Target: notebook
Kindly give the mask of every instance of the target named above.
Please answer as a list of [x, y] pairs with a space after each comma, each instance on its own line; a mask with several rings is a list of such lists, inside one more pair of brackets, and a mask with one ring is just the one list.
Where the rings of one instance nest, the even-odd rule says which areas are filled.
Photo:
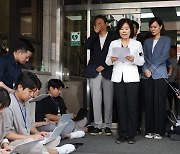
[[72, 119], [75, 121], [78, 121], [84, 119], [85, 116], [86, 118], [88, 111], [88, 109], [86, 108], [80, 108], [80, 109], [76, 117], [77, 118]]
[[36, 146], [36, 145], [40, 140], [41, 142], [41, 139], [37, 139], [39, 140], [36, 140], [29, 142], [19, 145], [18, 145], [9, 153], [12, 154], [19, 154], [17, 153], [21, 154], [25, 154], [29, 153], [34, 146]]
[[40, 95], [34, 98], [31, 98], [29, 101], [29, 103], [39, 101], [51, 95], [49, 94], [40, 94]]
[[60, 136], [60, 135], [65, 127], [68, 123], [65, 123], [57, 127], [52, 131], [54, 132], [51, 132], [49, 136], [45, 137], [44, 137], [42, 141], [40, 141], [40, 143], [45, 144], [46, 144], [54, 140], [59, 136]]
[[59, 126], [70, 121], [71, 119], [72, 121], [73, 114], [71, 113], [69, 114], [63, 114], [59, 120], [58, 122], [58, 126]]

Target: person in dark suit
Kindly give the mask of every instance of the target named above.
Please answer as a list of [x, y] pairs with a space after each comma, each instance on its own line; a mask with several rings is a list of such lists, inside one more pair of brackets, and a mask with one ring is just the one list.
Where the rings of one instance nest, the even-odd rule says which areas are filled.
[[87, 67], [84, 74], [90, 81], [90, 87], [93, 106], [94, 117], [95, 129], [89, 134], [93, 135], [97, 135], [102, 133], [102, 99], [104, 103], [104, 113], [105, 133], [107, 135], [112, 135], [111, 126], [112, 128], [112, 115], [113, 93], [113, 84], [110, 79], [112, 74], [112, 66], [108, 66], [105, 62], [106, 56], [108, 52], [111, 41], [114, 40], [114, 35], [110, 33], [109, 33], [107, 29], [108, 25], [107, 19], [103, 16], [99, 15], [95, 17], [94, 22], [94, 30], [86, 41], [85, 43], [85, 47], [86, 49], [90, 49], [90, 59]]
[[145, 63], [142, 70], [143, 72], [143, 77], [142, 75], [143, 81], [144, 100], [145, 106], [145, 137], [148, 138], [161, 139], [162, 137], [165, 133], [166, 128], [165, 124], [166, 120], [166, 106], [167, 90], [168, 86], [164, 79], [164, 78], [168, 78], [166, 65], [166, 61], [168, 58], [171, 45], [171, 40], [168, 36], [163, 36], [165, 30], [164, 25], [162, 21], [159, 17], [153, 17], [149, 22], [149, 26], [151, 34], [151, 37], [145, 40], [143, 48], [144, 50]]

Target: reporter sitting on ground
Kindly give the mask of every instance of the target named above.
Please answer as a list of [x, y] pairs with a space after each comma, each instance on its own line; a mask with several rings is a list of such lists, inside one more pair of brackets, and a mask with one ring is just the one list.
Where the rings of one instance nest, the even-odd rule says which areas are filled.
[[[72, 152], [77, 148], [72, 144], [65, 144], [65, 145], [58, 147], [54, 148], [54, 150], [52, 150], [48, 151], [52, 154], [56, 154], [57, 152], [57, 151], [61, 154], [67, 154]], [[51, 123], [55, 123], [51, 121], [35, 122], [35, 113], [36, 102], [32, 102], [30, 103], [31, 109], [31, 119], [33, 122], [34, 123], [35, 123], [35, 127], [38, 126], [46, 125]], [[37, 86], [37, 90], [34, 92], [33, 97], [34, 98], [38, 96], [41, 88], [42, 87], [42, 83], [41, 82], [37, 76], [35, 76], [36, 78]]]
[[[35, 128], [30, 116], [31, 113], [29, 104], [28, 100], [33, 96], [37, 88], [37, 79], [36, 75], [30, 72], [23, 71], [17, 80], [15, 87], [15, 92], [11, 94], [10, 95], [11, 102], [10, 106], [5, 109], [4, 112], [4, 119], [6, 131], [6, 137], [11, 141], [10, 145], [15, 146], [38, 139], [42, 138], [48, 135], [48, 133], [46, 132], [40, 132]], [[67, 145], [64, 147], [54, 147], [59, 144], [60, 138], [59, 136], [56, 140], [52, 141], [44, 146], [40, 143], [39, 143], [28, 153], [37, 153], [35, 154], [42, 153], [48, 153], [55, 154], [61, 153], [61, 154], [65, 153], [67, 150]], [[70, 148], [73, 147], [75, 151], [75, 147], [72, 145], [70, 145]], [[62, 150], [65, 151], [65, 152], [62, 152]]]
[[[36, 102], [36, 109], [35, 116], [36, 126], [39, 131], [53, 131], [57, 125], [56, 126], [57, 123], [61, 117], [61, 115], [65, 114], [70, 113], [67, 109], [64, 102], [63, 98], [60, 96], [61, 92], [64, 87], [64, 85], [61, 80], [57, 79], [50, 79], [48, 83], [48, 94], [52, 95], [41, 100]], [[71, 121], [69, 121], [68, 125], [65, 127], [61, 134], [62, 139], [65, 138], [71, 138], [69, 139], [84, 137], [85, 133], [83, 130], [84, 128], [87, 123], [87, 118], [84, 118], [84, 119], [77, 122]]]
[[0, 145], [1, 143], [0, 152], [2, 154], [8, 154], [7, 150], [8, 151], [9, 151], [13, 149], [13, 147], [9, 145], [9, 143], [8, 139], [5, 138], [5, 134], [6, 134], [5, 128], [3, 120], [4, 119], [3, 116], [3, 112], [4, 108], [8, 107], [9, 106], [11, 101], [10, 102], [10, 98], [7, 90], [2, 87], [0, 87]]

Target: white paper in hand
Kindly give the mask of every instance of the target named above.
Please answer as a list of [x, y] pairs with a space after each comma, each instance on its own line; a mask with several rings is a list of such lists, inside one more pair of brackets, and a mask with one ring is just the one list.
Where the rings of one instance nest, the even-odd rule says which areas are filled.
[[129, 62], [125, 57], [130, 55], [130, 49], [129, 48], [115, 47], [113, 49], [112, 47], [113, 55], [114, 56], [118, 57], [118, 62]]

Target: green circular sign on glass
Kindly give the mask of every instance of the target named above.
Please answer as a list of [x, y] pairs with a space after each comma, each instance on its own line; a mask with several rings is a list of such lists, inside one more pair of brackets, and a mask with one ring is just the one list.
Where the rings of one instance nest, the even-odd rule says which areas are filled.
[[71, 46], [80, 46], [81, 45], [80, 42], [80, 32], [71, 32]]

